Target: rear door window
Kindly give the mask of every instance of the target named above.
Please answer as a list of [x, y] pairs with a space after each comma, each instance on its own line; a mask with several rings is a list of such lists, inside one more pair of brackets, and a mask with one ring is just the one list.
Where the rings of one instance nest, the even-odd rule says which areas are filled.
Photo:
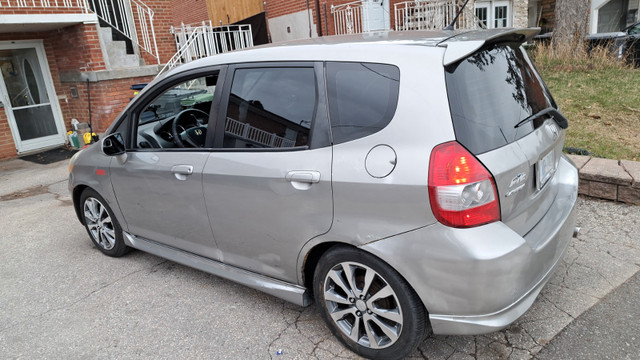
[[550, 94], [524, 52], [517, 46], [501, 44], [480, 51], [456, 64], [447, 67], [445, 74], [450, 107], [456, 138], [461, 143], [474, 154], [480, 154], [503, 146], [524, 137], [542, 124], [549, 117], [543, 117], [516, 127], [520, 121], [550, 106], [556, 107]]
[[274, 67], [272, 68], [255, 68], [237, 69], [234, 75], [227, 108], [223, 145], [224, 148], [290, 148], [310, 145], [310, 131], [316, 108], [316, 81], [313, 67]]
[[370, 135], [384, 128], [392, 119], [397, 106], [400, 75], [399, 69], [395, 66], [384, 64], [362, 63], [328, 62], [326, 66], [326, 72], [327, 90], [333, 142], [337, 144]]

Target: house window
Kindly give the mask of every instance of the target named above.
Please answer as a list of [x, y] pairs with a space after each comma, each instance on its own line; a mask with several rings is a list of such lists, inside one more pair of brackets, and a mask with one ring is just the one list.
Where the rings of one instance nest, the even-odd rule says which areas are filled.
[[478, 21], [487, 28], [502, 28], [511, 26], [511, 2], [502, 0], [501, 1], [489, 0], [476, 0], [475, 5], [475, 15]]
[[508, 6], [504, 5], [500, 6], [495, 6], [494, 9], [494, 27], [496, 28], [500, 28], [507, 27], [508, 19]]
[[488, 6], [478, 5], [475, 9], [475, 14], [478, 19], [478, 21], [482, 24], [484, 28], [488, 28]]

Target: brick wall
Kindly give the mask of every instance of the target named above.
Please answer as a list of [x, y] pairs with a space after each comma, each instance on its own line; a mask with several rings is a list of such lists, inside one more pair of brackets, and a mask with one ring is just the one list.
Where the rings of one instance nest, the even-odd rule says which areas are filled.
[[9, 126], [4, 109], [5, 108], [0, 108], [0, 160], [17, 156], [15, 145]]
[[[167, 0], [144, 0], [144, 3], [148, 5], [154, 12], [154, 25], [158, 50], [160, 61], [163, 64], [169, 61], [176, 52], [175, 40], [170, 32], [170, 28], [173, 22], [173, 18], [171, 1]], [[152, 56], [144, 51], [140, 51], [141, 54], [144, 60], [146, 65], [152, 65], [157, 63], [157, 60]], [[137, 14], [133, 17], [138, 24], [139, 20]]]
[[207, 4], [205, 0], [171, 0], [172, 24], [179, 27], [181, 23], [188, 24], [199, 24], [203, 21], [209, 20], [209, 17], [207, 8]]
[[[91, 99], [91, 116], [94, 132], [104, 132], [111, 124], [128, 103], [134, 92], [130, 90], [130, 86], [137, 83], [147, 83], [153, 80], [153, 76], [146, 76], [111, 80], [89, 83]], [[65, 82], [62, 87], [61, 91], [58, 95], [62, 94], [67, 95], [67, 113], [65, 116], [65, 122], [68, 128], [72, 117], [81, 122], [89, 123], [88, 95], [87, 86], [87, 82]], [[78, 98], [71, 98], [71, 87], [77, 88]], [[66, 101], [61, 101], [61, 104]]]
[[542, 7], [541, 12], [541, 20], [539, 25], [542, 29], [543, 33], [552, 31], [555, 25], [555, 6], [556, 0], [541, 0]]

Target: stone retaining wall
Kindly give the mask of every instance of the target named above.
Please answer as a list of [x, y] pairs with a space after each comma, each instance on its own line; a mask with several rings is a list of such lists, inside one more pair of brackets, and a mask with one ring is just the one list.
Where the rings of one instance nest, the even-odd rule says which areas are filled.
[[616, 160], [597, 158], [593, 158], [588, 156], [568, 155], [579, 170], [579, 194], [587, 196], [631, 204], [640, 205], [640, 162], [624, 160]]

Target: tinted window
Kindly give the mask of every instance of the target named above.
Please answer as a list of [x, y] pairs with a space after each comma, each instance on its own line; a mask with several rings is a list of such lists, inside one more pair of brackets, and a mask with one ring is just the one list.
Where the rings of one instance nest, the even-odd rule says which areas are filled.
[[326, 64], [328, 98], [330, 114], [333, 142], [337, 144], [370, 135], [382, 129], [391, 121], [397, 107], [400, 73], [397, 67], [390, 65], [363, 63], [344, 63], [330, 62]]
[[515, 128], [516, 124], [527, 117], [554, 104], [547, 90], [535, 71], [519, 48], [506, 45], [502, 45], [483, 50], [469, 57], [458, 64], [447, 69], [446, 80], [452, 118], [457, 139], [474, 154], [480, 154], [508, 144], [530, 133], [544, 121], [544, 117]]
[[316, 82], [313, 68], [253, 68], [235, 70], [228, 106], [223, 147], [228, 148], [282, 148], [308, 145], [311, 125], [315, 111], [316, 103]]

